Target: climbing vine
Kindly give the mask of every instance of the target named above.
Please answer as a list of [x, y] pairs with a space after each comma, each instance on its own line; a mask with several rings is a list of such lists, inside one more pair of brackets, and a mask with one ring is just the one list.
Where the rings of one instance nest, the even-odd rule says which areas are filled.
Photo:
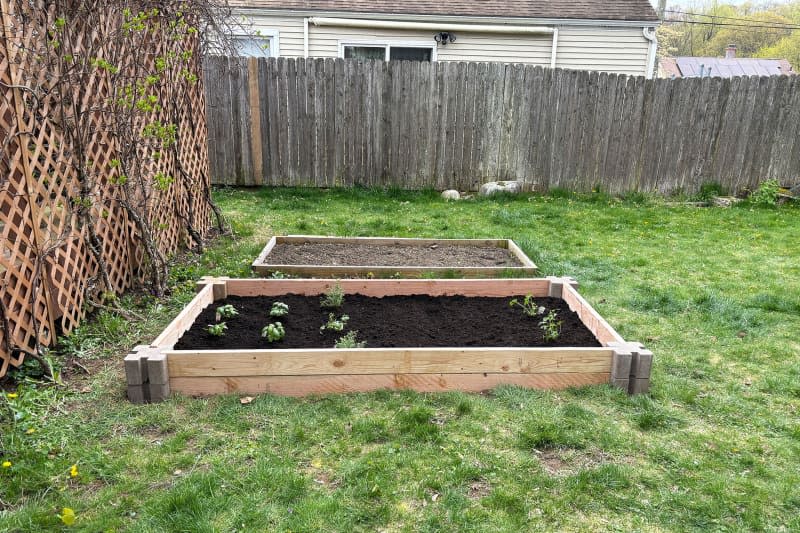
[[[224, 2], [205, 0], [186, 2], [150, 0], [93, 1], [85, 0], [3, 0], [0, 53], [8, 59], [8, 75], [0, 78], [0, 109], [13, 113], [16, 131], [0, 136], [0, 195], [24, 197], [32, 223], [31, 246], [14, 249], [32, 262], [33, 284], [28, 297], [31, 308], [45, 300], [52, 324], [60, 314], [64, 331], [72, 327], [70, 309], [52, 309], [71, 299], [85, 308], [117, 308], [115, 294], [139, 280], [155, 295], [163, 295], [167, 287], [170, 255], [183, 248], [201, 252], [210, 230], [225, 232], [224, 219], [210, 197], [202, 87], [202, 54], [207, 47], [227, 48], [230, 14]], [[7, 352], [36, 352], [56, 333], [37, 312], [31, 312], [36, 346], [15, 344], [9, 310], [0, 297], [0, 333]], [[0, 279], [0, 292], [13, 290]]]

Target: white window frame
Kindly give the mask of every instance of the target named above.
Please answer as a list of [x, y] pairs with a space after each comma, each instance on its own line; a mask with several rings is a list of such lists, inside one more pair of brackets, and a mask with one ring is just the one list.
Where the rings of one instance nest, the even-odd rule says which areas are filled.
[[373, 47], [378, 48], [383, 47], [385, 50], [385, 60], [390, 61], [390, 51], [391, 47], [415, 48], [422, 48], [431, 49], [431, 61], [437, 61], [437, 47], [435, 42], [431, 43], [427, 41], [412, 41], [390, 40], [379, 40], [373, 39], [371, 40], [354, 40], [338, 41], [338, 58], [344, 58], [345, 47], [349, 46], [358, 47]]
[[233, 39], [269, 39], [270, 41], [269, 57], [280, 57], [280, 34], [279, 30], [271, 28], [254, 28], [253, 33], [242, 33], [233, 35]]

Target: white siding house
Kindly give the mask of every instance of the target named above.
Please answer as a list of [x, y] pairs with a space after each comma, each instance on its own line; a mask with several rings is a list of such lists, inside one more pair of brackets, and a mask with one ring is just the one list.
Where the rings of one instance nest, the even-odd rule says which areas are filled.
[[580, 2], [557, 0], [470, 2], [455, 0], [440, 4], [423, 2], [318, 0], [311, 1], [236, 0], [230, 2], [238, 19], [242, 22], [241, 54], [289, 57], [341, 57], [452, 61], [493, 61], [526, 63], [544, 66], [651, 76], [654, 69], [656, 44], [654, 28], [659, 21], [648, 0], [587, 0]]

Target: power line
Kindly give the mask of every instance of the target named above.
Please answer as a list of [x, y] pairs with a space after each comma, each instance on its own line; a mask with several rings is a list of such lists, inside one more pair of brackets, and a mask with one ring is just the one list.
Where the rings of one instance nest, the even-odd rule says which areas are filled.
[[677, 10], [667, 10], [666, 12], [670, 13], [704, 17], [715, 19], [721, 19], [739, 21], [748, 21], [757, 22], [764, 24], [796, 27], [799, 25], [792, 23], [775, 22], [743, 17], [731, 17], [689, 12]]
[[750, 29], [767, 29], [775, 31], [787, 31], [800, 30], [800, 25], [790, 26], [781, 26], [781, 27], [766, 25], [738, 24], [726, 23], [720, 23], [686, 20], [666, 20], [662, 23], [671, 24], [685, 24], [700, 25], [720, 27], [734, 27]]

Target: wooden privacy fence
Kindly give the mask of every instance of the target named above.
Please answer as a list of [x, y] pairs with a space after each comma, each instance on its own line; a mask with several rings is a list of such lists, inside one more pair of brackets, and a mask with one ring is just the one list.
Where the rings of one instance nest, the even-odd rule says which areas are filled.
[[[50, 345], [59, 332], [69, 333], [84, 316], [87, 290], [98, 283], [98, 254], [106, 264], [112, 290], [120, 292], [137, 282], [145, 265], [141, 239], [128, 211], [121, 205], [122, 191], [113, 185], [120, 149], [101, 113], [89, 114], [88, 161], [76, 161], [76, 149], [64, 133], [64, 115], [59, 113], [59, 96], [51, 84], [57, 74], [42, 67], [47, 48], [48, 32], [58, 14], [53, 3], [0, 0], [0, 212], [0, 378], [9, 367], [21, 365], [25, 351], [36, 352], [37, 344]], [[149, 147], [140, 147], [144, 176], [177, 176], [180, 167], [187, 177], [153, 192], [152, 211], [155, 244], [168, 254], [187, 242], [185, 219], [194, 217], [201, 233], [208, 228], [209, 210], [205, 200], [209, 186], [203, 85], [180, 80], [166, 87], [161, 111], [155, 111], [154, 118], [170, 123], [170, 117], [177, 117], [175, 135], [180, 141], [178, 149], [147, 159]], [[110, 73], [99, 68], [87, 87], [74, 87], [73, 98], [88, 98], [87, 107], [101, 106], [110, 93]], [[183, 52], [186, 45], [198, 52], [198, 45], [153, 40], [153, 50], [122, 50], [120, 55], [146, 53], [167, 55], [170, 51]], [[79, 222], [78, 210], [90, 208], [99, 254], [91, 253], [86, 227]], [[84, 43], [90, 43], [97, 30], [82, 20], [70, 20]], [[77, 175], [86, 169], [97, 176], [91, 191], [81, 191], [87, 182]], [[109, 24], [120, 24], [102, 11], [100, 15]]]
[[536, 190], [560, 187], [583, 191], [598, 186], [611, 193], [695, 191], [705, 182], [716, 182], [733, 192], [754, 187], [764, 179], [775, 178], [784, 183], [797, 181], [800, 169], [800, 77], [652, 80], [630, 76], [499, 63], [395, 62], [322, 59], [260, 59], [209, 57], [204, 61], [212, 183], [234, 185], [302, 185], [322, 187], [357, 184], [376, 186], [473, 190], [487, 180], [525, 179]]

